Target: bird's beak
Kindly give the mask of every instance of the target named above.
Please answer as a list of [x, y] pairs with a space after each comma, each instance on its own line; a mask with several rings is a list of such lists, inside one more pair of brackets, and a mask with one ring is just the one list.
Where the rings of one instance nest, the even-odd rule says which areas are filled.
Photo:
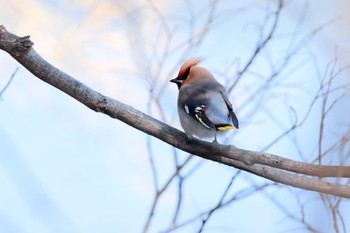
[[181, 80], [180, 80], [176, 78], [172, 79], [169, 81], [177, 84], [180, 83], [181, 85]]
[[171, 79], [170, 82], [172, 82], [176, 84], [177, 84], [179, 90], [182, 84], [182, 80], [180, 80], [176, 78], [173, 79]]

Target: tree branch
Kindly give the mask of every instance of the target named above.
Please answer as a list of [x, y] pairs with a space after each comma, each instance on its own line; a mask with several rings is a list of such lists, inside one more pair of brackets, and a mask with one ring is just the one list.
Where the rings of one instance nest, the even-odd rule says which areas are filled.
[[36, 77], [69, 95], [94, 111], [103, 113], [121, 121], [139, 130], [157, 138], [177, 148], [203, 158], [241, 169], [273, 181], [304, 189], [343, 197], [350, 198], [350, 186], [333, 183], [324, 181], [318, 178], [311, 178], [300, 174], [318, 177], [350, 177], [350, 166], [323, 166], [295, 161], [271, 154], [251, 151], [240, 149], [230, 145], [220, 145], [197, 140], [189, 140], [184, 133], [128, 105], [103, 95], [97, 92], [65, 73], [50, 64], [38, 54], [32, 47], [33, 43], [29, 40], [29, 36], [19, 37], [9, 32], [0, 24], [0, 49], [6, 51]]

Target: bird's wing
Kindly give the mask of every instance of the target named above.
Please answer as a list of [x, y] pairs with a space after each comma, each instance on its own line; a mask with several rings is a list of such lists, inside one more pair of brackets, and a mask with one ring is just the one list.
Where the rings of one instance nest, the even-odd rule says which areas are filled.
[[180, 89], [178, 104], [179, 111], [183, 111], [190, 117], [194, 120], [200, 123], [207, 128], [211, 130], [216, 130], [215, 124], [209, 119], [206, 113], [207, 108], [208, 104], [208, 101], [205, 96], [205, 90], [196, 88], [192, 85], [187, 85], [187, 86]]
[[238, 119], [234, 112], [233, 113], [233, 108], [231, 103], [229, 99], [226, 91], [224, 87], [222, 85], [220, 88], [219, 86], [219, 91], [227, 106], [228, 110], [229, 118], [232, 119], [232, 122], [235, 127], [236, 128], [238, 129], [239, 128], [239, 124]]
[[[189, 85], [185, 88], [181, 89], [181, 95], [179, 95], [180, 101], [183, 104], [178, 106], [188, 115], [195, 120], [199, 122], [207, 128], [215, 131], [220, 130], [225, 130], [234, 128], [238, 128], [238, 121], [236, 116], [232, 110], [232, 106], [229, 100], [225, 90], [220, 84], [219, 89], [209, 94], [207, 90], [213, 88], [195, 88], [191, 85]], [[209, 95], [212, 98], [208, 98]]]
[[183, 106], [178, 106], [181, 107], [182, 107], [185, 113], [196, 121], [197, 121], [203, 125], [207, 128], [211, 130], [216, 130], [216, 127], [214, 123], [208, 118], [206, 113], [207, 105], [203, 104], [197, 104], [193, 102], [185, 102]]

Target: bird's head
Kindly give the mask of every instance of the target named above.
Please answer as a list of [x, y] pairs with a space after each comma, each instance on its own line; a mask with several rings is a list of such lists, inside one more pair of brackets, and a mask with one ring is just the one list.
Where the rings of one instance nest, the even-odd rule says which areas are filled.
[[203, 60], [203, 58], [192, 58], [188, 60], [181, 66], [181, 67], [177, 77], [173, 79], [170, 80], [170, 82], [177, 84], [179, 90], [185, 81], [186, 82], [187, 78], [188, 79], [190, 72], [191, 67], [195, 66]]

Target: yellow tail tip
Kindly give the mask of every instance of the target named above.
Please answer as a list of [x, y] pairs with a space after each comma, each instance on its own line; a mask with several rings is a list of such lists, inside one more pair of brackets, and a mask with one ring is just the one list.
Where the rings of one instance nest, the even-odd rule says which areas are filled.
[[232, 129], [238, 129], [236, 127], [231, 125], [226, 125], [228, 126], [221, 126], [216, 128], [220, 131], [222, 131]]

